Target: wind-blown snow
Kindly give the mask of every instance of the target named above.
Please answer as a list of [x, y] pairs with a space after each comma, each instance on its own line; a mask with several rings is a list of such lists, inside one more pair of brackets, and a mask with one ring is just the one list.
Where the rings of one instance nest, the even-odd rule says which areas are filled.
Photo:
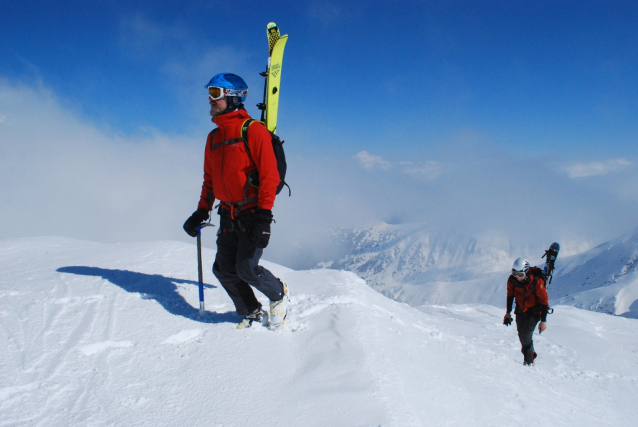
[[204, 250], [207, 316], [198, 317], [196, 246], [177, 242], [153, 242], [133, 244], [101, 244], [61, 238], [31, 238], [0, 242], [0, 426], [41, 425], [61, 426], [114, 425], [157, 426], [382, 426], [503, 425], [565, 426], [584, 425], [634, 426], [638, 418], [638, 321], [558, 305], [545, 333], [534, 336], [539, 357], [535, 368], [523, 367], [515, 328], [501, 325], [504, 308], [479, 304], [412, 307], [389, 299], [373, 290], [352, 273], [333, 270], [294, 271], [265, 261], [266, 266], [289, 284], [291, 292], [290, 318], [284, 331], [273, 332], [261, 327], [237, 331], [234, 324], [239, 321], [229, 299], [210, 272], [214, 251]]

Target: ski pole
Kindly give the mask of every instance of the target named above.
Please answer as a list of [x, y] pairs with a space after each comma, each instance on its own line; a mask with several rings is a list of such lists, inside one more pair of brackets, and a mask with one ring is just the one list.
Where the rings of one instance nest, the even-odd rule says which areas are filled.
[[199, 312], [200, 316], [204, 316], [205, 311], [204, 294], [203, 272], [202, 268], [201, 243], [201, 231], [203, 227], [215, 225], [208, 223], [203, 223], [197, 227], [197, 245], [198, 267], [199, 296]]

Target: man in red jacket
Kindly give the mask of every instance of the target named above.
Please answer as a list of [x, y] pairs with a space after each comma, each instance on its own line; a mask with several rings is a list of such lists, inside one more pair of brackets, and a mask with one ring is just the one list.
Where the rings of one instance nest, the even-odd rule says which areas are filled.
[[548, 312], [548, 297], [542, 270], [536, 267], [530, 267], [529, 262], [523, 258], [518, 258], [514, 263], [511, 274], [508, 279], [507, 286], [507, 310], [503, 322], [508, 327], [512, 322], [511, 312], [514, 299], [516, 299], [516, 307], [515, 311], [517, 328], [519, 339], [522, 345], [521, 351], [524, 356], [524, 364], [533, 367], [537, 354], [534, 350], [532, 337], [536, 326], [540, 320], [538, 331], [542, 333], [546, 328], [546, 319]]
[[213, 77], [206, 87], [208, 87], [211, 119], [218, 127], [209, 134], [206, 144], [203, 185], [198, 208], [184, 224], [184, 230], [193, 237], [197, 236], [197, 227], [207, 220], [215, 199], [219, 200], [220, 225], [217, 235], [217, 252], [213, 272], [232, 300], [238, 313], [244, 317], [237, 327], [241, 329], [252, 326], [253, 321], [262, 322], [266, 314], [251, 288], [252, 285], [270, 299], [268, 318], [271, 329], [282, 328], [287, 313], [288, 293], [287, 285], [258, 263], [270, 237], [270, 226], [273, 218], [272, 209], [280, 179], [270, 133], [261, 122], [250, 123], [246, 144], [242, 139], [242, 126], [250, 118], [242, 103], [246, 97], [248, 88], [243, 79], [232, 73], [222, 73]]

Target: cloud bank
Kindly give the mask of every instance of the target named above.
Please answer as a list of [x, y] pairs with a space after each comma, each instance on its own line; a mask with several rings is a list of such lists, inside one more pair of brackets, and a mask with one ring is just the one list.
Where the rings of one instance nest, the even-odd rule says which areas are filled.
[[149, 134], [145, 137], [126, 138], [98, 128], [62, 105], [55, 96], [44, 88], [12, 84], [0, 79], [0, 114], [4, 119], [0, 125], [0, 178], [2, 183], [0, 217], [0, 238], [15, 238], [29, 236], [54, 235], [110, 242], [153, 239], [173, 239], [178, 238], [184, 216], [195, 210], [197, 189], [201, 184], [202, 157], [205, 134], [198, 140], [188, 137], [171, 137], [160, 134]]
[[604, 161], [598, 161], [582, 163], [576, 163], [565, 166], [565, 170], [568, 174], [570, 178], [579, 178], [593, 176], [608, 175], [608, 174], [621, 172], [630, 167], [634, 166], [634, 163], [622, 158], [617, 159], [611, 159]]
[[[392, 159], [372, 149], [340, 157], [305, 152], [303, 147], [318, 147], [316, 142], [291, 139], [286, 145], [292, 198], [284, 191], [276, 200], [272, 242], [264, 258], [293, 267], [308, 266], [331, 250], [325, 238], [330, 227], [359, 227], [382, 221], [390, 223], [423, 223], [433, 228], [470, 234], [495, 233], [525, 242], [561, 242], [583, 250], [635, 227], [638, 204], [638, 176], [632, 159], [584, 160], [577, 164], [541, 156], [523, 158], [465, 142], [449, 142], [431, 158]], [[122, 242], [165, 239], [194, 242], [181, 228], [185, 219], [195, 210], [200, 192], [205, 138], [210, 126], [189, 135], [173, 136], [150, 132], [142, 136], [128, 137], [101, 129], [64, 104], [43, 86], [29, 86], [0, 79], [0, 239], [53, 235], [108, 242]], [[204, 236], [204, 245], [215, 247], [213, 231]]]

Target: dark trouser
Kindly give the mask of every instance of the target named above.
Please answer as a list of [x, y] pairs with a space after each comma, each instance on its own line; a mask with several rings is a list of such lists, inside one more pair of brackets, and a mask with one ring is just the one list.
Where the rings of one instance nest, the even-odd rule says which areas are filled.
[[533, 342], [532, 337], [537, 324], [540, 320], [540, 316], [530, 313], [516, 312], [516, 320], [518, 335], [522, 346], [521, 351], [523, 353], [525, 363], [531, 363], [534, 359], [533, 355], [534, 353]]
[[227, 211], [221, 209], [220, 214], [220, 226], [217, 236], [217, 254], [213, 268], [213, 272], [232, 300], [238, 313], [243, 316], [253, 312], [261, 306], [249, 285], [252, 285], [272, 301], [280, 301], [284, 295], [282, 282], [268, 270], [257, 264], [264, 250], [256, 247], [249, 237], [249, 232], [252, 226], [253, 220], [252, 216], [243, 212], [239, 216], [239, 220], [231, 220]]

